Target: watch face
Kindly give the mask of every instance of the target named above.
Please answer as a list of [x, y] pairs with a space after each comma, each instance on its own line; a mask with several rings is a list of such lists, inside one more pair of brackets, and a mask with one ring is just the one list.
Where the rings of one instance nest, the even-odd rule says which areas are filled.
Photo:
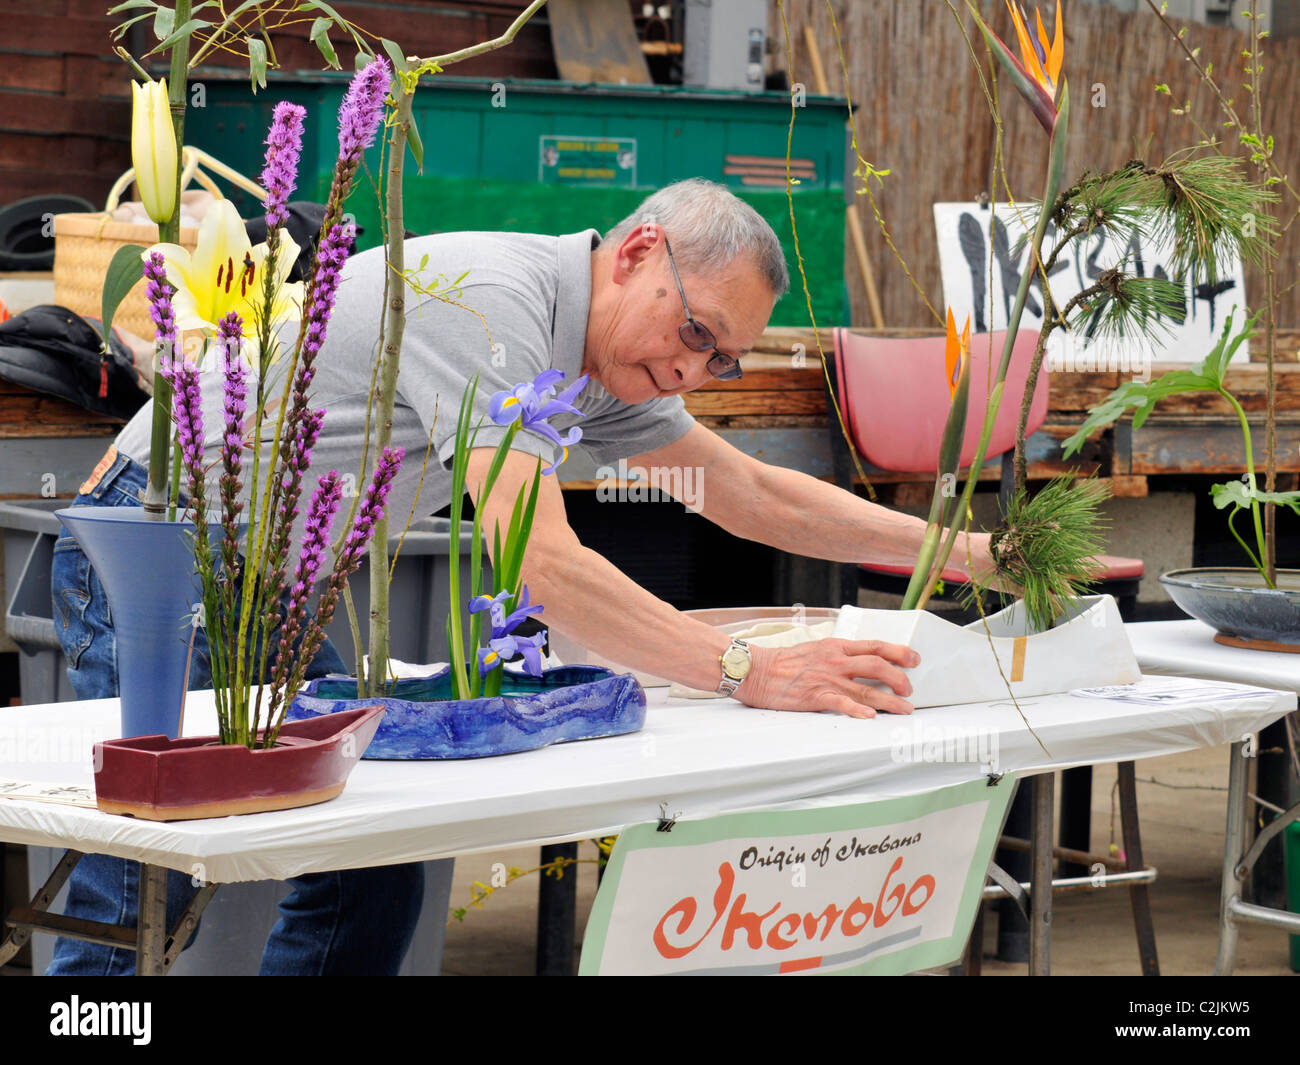
[[734, 646], [728, 648], [721, 658], [723, 669], [726, 675], [733, 679], [741, 679], [747, 676], [751, 666], [751, 659], [748, 653]]

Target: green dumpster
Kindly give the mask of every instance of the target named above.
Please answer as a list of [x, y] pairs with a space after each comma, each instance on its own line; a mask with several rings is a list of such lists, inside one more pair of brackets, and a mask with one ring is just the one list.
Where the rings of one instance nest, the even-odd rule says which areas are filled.
[[[770, 223], [782, 241], [793, 277], [792, 291], [775, 307], [773, 325], [807, 324], [807, 311], [797, 270], [785, 176], [791, 97], [779, 92], [751, 94], [670, 86], [616, 86], [555, 81], [437, 77], [420, 86], [413, 113], [424, 145], [424, 174], [408, 158], [405, 197], [406, 228], [422, 233], [474, 229], [558, 233], [589, 227], [603, 230], [635, 209], [648, 191], [690, 176], [726, 183]], [[287, 98], [308, 107], [298, 196], [324, 200], [337, 147], [335, 117], [348, 75], [328, 72], [273, 77], [269, 88], [253, 96], [246, 80], [205, 80], [203, 106], [190, 108], [186, 140], [252, 176], [260, 171], [265, 131], [275, 102]], [[790, 149], [796, 224], [818, 322], [848, 321], [843, 272], [847, 138], [845, 101], [838, 97], [800, 97]], [[373, 181], [364, 179], [347, 206], [364, 230], [362, 248], [380, 243], [379, 210]], [[378, 149], [366, 160], [371, 174], [378, 173]], [[256, 210], [251, 204], [239, 203], [246, 218]]]

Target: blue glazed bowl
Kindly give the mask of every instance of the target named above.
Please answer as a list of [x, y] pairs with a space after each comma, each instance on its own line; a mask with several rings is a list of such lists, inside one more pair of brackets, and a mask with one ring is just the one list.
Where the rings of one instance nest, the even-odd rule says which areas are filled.
[[389, 696], [357, 701], [354, 678], [325, 678], [309, 682], [291, 704], [286, 719], [294, 721], [380, 702], [387, 710], [364, 758], [374, 760], [422, 760], [484, 757], [530, 750], [556, 743], [630, 733], [643, 727], [646, 710], [645, 693], [634, 677], [598, 667], [578, 665], [545, 670], [540, 678], [507, 672], [504, 676], [502, 695], [470, 700], [453, 700], [449, 667], [427, 678], [398, 680]]
[[1276, 589], [1268, 588], [1259, 572], [1253, 568], [1198, 568], [1177, 570], [1161, 575], [1160, 581], [1176, 604], [1189, 615], [1209, 625], [1223, 635], [1288, 644], [1300, 644], [1300, 570], [1278, 570]]

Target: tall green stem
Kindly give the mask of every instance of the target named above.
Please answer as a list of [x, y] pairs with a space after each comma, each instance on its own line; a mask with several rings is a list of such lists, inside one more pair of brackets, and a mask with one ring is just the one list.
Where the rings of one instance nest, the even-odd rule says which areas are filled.
[[[375, 453], [378, 457], [391, 442], [396, 390], [405, 322], [404, 229], [402, 186], [409, 124], [412, 120], [413, 87], [408, 91], [399, 72], [393, 82], [396, 93], [396, 113], [390, 148], [386, 195], [387, 233], [386, 251], [388, 275], [391, 283], [387, 308], [375, 429], [377, 436]], [[379, 695], [388, 677], [389, 620], [389, 581], [388, 518], [386, 513], [377, 523], [369, 549], [370, 563], [370, 609], [368, 695]]]
[[984, 422], [960, 502], [954, 512], [952, 524], [925, 582], [925, 589], [915, 606], [918, 610], [924, 608], [951, 554], [964, 516], [968, 511], [980, 470], [983, 465], [998, 413], [1017, 333], [1031, 282], [1040, 260], [1043, 240], [1061, 184], [1064, 166], [1069, 113], [1068, 85], [1062, 82], [1057, 119], [1050, 143], [1048, 169], [1039, 213], [1030, 244], [1030, 258], [1021, 276], [1015, 300], [1008, 320], [1003, 352], [994, 384], [990, 391]]
[[[1231, 406], [1238, 417], [1242, 432], [1245, 455], [1244, 459], [1248, 486], [1253, 492], [1258, 488], [1253, 458], [1253, 444], [1248, 419], [1244, 410], [1234, 396], [1220, 387], [1219, 392]], [[1258, 500], [1252, 499], [1251, 510], [1259, 554], [1256, 563], [1268, 587], [1272, 588], [1276, 586], [1275, 573], [1270, 571], [1268, 563], [1268, 542], [1261, 518], [1261, 509]], [[1254, 560], [1256, 555], [1248, 551]]]
[[[146, 516], [162, 519], [167, 508], [168, 450], [171, 438], [172, 388], [160, 372], [162, 361], [160, 352], [155, 352], [154, 391], [148, 479], [143, 503]], [[180, 150], [184, 144], [185, 113], [187, 100], [187, 77], [190, 39], [187, 35], [171, 49], [168, 91], [169, 105], [177, 148], [176, 207], [171, 219], [159, 226], [160, 242], [178, 244], [180, 232]], [[175, 25], [179, 27], [190, 21], [192, 0], [175, 0]], [[181, 337], [176, 337], [176, 344], [181, 344]]]

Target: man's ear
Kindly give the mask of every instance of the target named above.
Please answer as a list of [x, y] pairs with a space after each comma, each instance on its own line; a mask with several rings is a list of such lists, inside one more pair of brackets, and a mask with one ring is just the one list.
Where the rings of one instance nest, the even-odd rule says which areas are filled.
[[613, 279], [616, 284], [624, 284], [660, 245], [664, 241], [662, 228], [656, 223], [647, 221], [635, 227], [616, 248], [614, 254]]

